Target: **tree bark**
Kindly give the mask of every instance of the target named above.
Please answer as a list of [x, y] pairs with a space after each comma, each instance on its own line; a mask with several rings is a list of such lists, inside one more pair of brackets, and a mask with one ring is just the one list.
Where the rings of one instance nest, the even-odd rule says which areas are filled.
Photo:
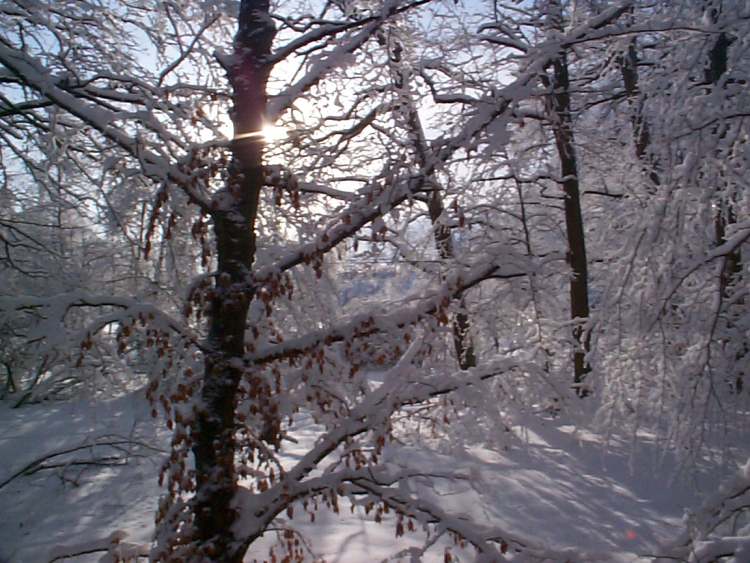
[[200, 556], [215, 561], [240, 562], [243, 556], [232, 530], [236, 515], [230, 504], [238, 487], [235, 471], [235, 411], [239, 383], [243, 373], [239, 359], [244, 356], [247, 312], [253, 295], [247, 293], [256, 251], [255, 228], [260, 193], [263, 183], [262, 158], [262, 137], [242, 135], [261, 131], [266, 108], [266, 86], [270, 67], [266, 62], [275, 32], [267, 0], [242, 0], [229, 77], [233, 92], [232, 119], [236, 136], [232, 143], [232, 159], [226, 186], [212, 202], [212, 215], [217, 255], [217, 268], [210, 310], [205, 372], [201, 394], [202, 404], [196, 420], [197, 433], [193, 447], [196, 469], [196, 492], [193, 503], [195, 536]]
[[[543, 75], [542, 80], [549, 91], [547, 98], [547, 111], [552, 123], [552, 127], [561, 168], [567, 243], [568, 248], [567, 259], [571, 269], [571, 277], [569, 285], [571, 319], [574, 323], [573, 334], [576, 347], [573, 353], [574, 373], [574, 387], [579, 397], [585, 397], [589, 392], [584, 385], [584, 380], [590, 372], [590, 366], [585, 359], [590, 347], [590, 337], [584, 331], [583, 325], [588, 319], [590, 313], [588, 293], [588, 275], [586, 249], [577, 161], [571, 111], [570, 84], [566, 53], [562, 51], [552, 64], [552, 76]], [[556, 0], [551, 0], [548, 7], [549, 24], [551, 29], [562, 31], [562, 8]]]
[[574, 364], [574, 385], [579, 396], [586, 396], [588, 392], [582, 383], [591, 370], [585, 357], [590, 347], [590, 338], [584, 333], [582, 324], [588, 319], [590, 312], [588, 294], [588, 275], [586, 249], [575, 143], [570, 108], [569, 79], [566, 58], [564, 54], [553, 65], [553, 73], [551, 103], [555, 119], [553, 127], [557, 150], [559, 156], [563, 181], [565, 219], [568, 250], [568, 261], [571, 267], [570, 294], [571, 318], [575, 324], [573, 334], [577, 347], [573, 354]]

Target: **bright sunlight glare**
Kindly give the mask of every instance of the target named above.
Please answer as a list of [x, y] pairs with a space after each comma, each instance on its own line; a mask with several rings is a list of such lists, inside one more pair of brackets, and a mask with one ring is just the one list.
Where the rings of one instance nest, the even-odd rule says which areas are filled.
[[265, 125], [261, 132], [263, 136], [267, 141], [271, 142], [283, 139], [287, 137], [287, 132], [285, 128], [272, 125]]
[[284, 128], [266, 124], [260, 131], [256, 131], [234, 135], [235, 140], [251, 138], [259, 138], [267, 142], [272, 142], [283, 139], [288, 135]]

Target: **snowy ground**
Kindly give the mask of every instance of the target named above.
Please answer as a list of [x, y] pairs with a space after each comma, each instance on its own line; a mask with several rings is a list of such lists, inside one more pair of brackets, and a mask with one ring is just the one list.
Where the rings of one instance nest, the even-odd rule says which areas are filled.
[[[677, 535], [685, 509], [697, 506], [702, 494], [714, 492], [718, 482], [717, 474], [669, 482], [673, 472], [667, 462], [656, 463], [656, 454], [644, 441], [634, 453], [630, 445], [610, 439], [604, 448], [598, 436], [550, 421], [524, 434], [525, 444], [499, 452], [479, 446], [456, 447], [438, 452], [425, 448], [400, 448], [393, 457], [436, 470], [443, 468], [467, 475], [464, 481], [442, 485], [432, 497], [449, 511], [471, 515], [485, 526], [502, 526], [556, 549], [573, 548], [591, 553], [593, 561], [634, 561], [657, 551], [659, 544]], [[153, 529], [153, 516], [159, 492], [156, 478], [163, 454], [153, 448], [164, 448], [167, 435], [149, 415], [150, 408], [139, 392], [112, 401], [83, 401], [34, 405], [14, 410], [4, 403], [0, 410], [0, 562], [32, 563], [52, 561], [58, 548], [104, 540], [117, 530], [126, 533], [128, 542], [147, 544]], [[294, 523], [310, 539], [312, 551], [330, 563], [381, 561], [416, 543], [418, 538], [395, 539], [393, 526], [377, 524], [344, 508], [341, 516], [322, 512], [312, 525], [301, 515]], [[64, 456], [51, 457], [7, 482], [10, 477], [47, 454], [80, 447]], [[443, 561], [443, 548], [435, 548], [423, 560]], [[300, 432], [299, 449], [315, 434]], [[65, 560], [69, 561], [97, 561], [100, 555]], [[247, 557], [266, 557], [266, 548]]]

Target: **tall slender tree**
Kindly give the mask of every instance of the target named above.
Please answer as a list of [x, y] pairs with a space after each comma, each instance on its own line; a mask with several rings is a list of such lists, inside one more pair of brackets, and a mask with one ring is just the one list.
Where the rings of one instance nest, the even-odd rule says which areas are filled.
[[[380, 36], [388, 51], [389, 63], [396, 95], [394, 113], [398, 125], [405, 129], [417, 168], [423, 170], [429, 168], [429, 160], [430, 150], [419, 113], [412, 86], [413, 76], [408, 62], [403, 60], [404, 47], [400, 39], [393, 33]], [[434, 171], [432, 177], [427, 178], [429, 189], [427, 200], [428, 213], [432, 228], [432, 235], [435, 247], [443, 269], [449, 269], [456, 259], [453, 238], [453, 232], [444, 202], [444, 190]], [[477, 356], [472, 339], [470, 321], [465, 296], [459, 298], [459, 310], [452, 315], [453, 342], [457, 361], [462, 370], [477, 366]]]
[[[591, 370], [586, 358], [590, 345], [590, 335], [584, 328], [590, 314], [588, 285], [589, 281], [585, 234], [581, 200], [580, 173], [577, 159], [571, 100], [571, 85], [566, 51], [560, 51], [551, 65], [551, 74], [542, 75], [542, 81], [548, 90], [547, 101], [547, 110], [554, 136], [560, 166], [561, 180], [564, 196], [565, 225], [567, 240], [567, 259], [572, 272], [569, 284], [570, 308], [575, 346], [573, 354], [574, 382], [578, 395], [584, 398], [588, 393], [583, 381]], [[561, 3], [556, 0], [552, 0], [546, 4], [546, 23], [548, 31], [561, 33], [563, 29], [563, 11]]]

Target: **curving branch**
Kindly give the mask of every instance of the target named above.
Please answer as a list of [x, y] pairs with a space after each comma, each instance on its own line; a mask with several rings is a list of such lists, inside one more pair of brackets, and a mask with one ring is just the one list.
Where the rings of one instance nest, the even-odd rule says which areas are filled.
[[[209, 199], [193, 177], [173, 165], [167, 157], [151, 151], [125, 130], [114, 124], [128, 115], [104, 108], [100, 105], [89, 103], [64, 89], [43, 64], [33, 57], [11, 46], [4, 40], [0, 38], [0, 62], [10, 71], [17, 76], [22, 83], [35, 90], [49, 101], [73, 115], [111, 141], [140, 163], [144, 176], [156, 182], [169, 182], [180, 186], [192, 202], [208, 212], [210, 208]], [[163, 131], [163, 126], [152, 119], [148, 119], [154, 131]], [[144, 120], [144, 114], [138, 113], [139, 121]]]

